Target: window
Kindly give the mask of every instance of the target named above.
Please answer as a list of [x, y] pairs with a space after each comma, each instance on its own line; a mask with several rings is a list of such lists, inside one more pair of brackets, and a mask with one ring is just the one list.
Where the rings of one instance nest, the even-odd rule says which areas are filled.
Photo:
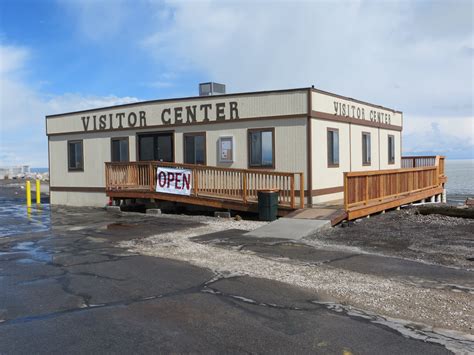
[[193, 133], [191, 134], [184, 134], [184, 162], [188, 164], [206, 164], [206, 144], [205, 133]]
[[248, 133], [249, 161], [249, 166], [251, 167], [274, 168], [274, 129], [259, 129], [255, 130], [249, 130]]
[[338, 129], [328, 128], [327, 133], [327, 140], [328, 162], [328, 167], [339, 167], [339, 133]]
[[83, 171], [83, 141], [81, 140], [79, 141], [68, 141], [68, 170], [71, 171]]
[[111, 161], [114, 162], [125, 162], [129, 161], [129, 142], [128, 137], [124, 137], [126, 138], [112, 138], [111, 141]]
[[371, 163], [371, 138], [370, 133], [366, 132], [362, 132], [362, 159], [363, 165], [370, 165]]
[[393, 135], [388, 135], [388, 163], [390, 164], [394, 164], [395, 162], [395, 139]]

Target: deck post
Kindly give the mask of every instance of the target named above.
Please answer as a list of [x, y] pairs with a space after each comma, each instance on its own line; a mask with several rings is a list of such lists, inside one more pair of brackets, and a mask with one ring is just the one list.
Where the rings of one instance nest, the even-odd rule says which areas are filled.
[[247, 173], [243, 172], [245, 173], [242, 173], [242, 199], [244, 203], [247, 203]]
[[348, 202], [349, 198], [348, 193], [348, 177], [347, 172], [344, 172], [344, 210], [347, 211], [348, 209]]
[[149, 172], [148, 171], [149, 175], [149, 190], [152, 191], [153, 191], [153, 164], [151, 163], [148, 164]]
[[199, 188], [198, 186], [199, 182], [198, 177], [198, 173], [197, 169], [192, 169], [193, 183], [193, 187], [195, 196], [198, 196]]
[[[304, 173], [300, 173], [300, 208], [303, 209], [304, 207]], [[308, 188], [308, 191], [311, 196], [311, 190], [312, 189]]]
[[291, 208], [295, 208], [295, 181], [293, 173], [290, 177], [290, 184], [291, 202]]
[[365, 202], [366, 206], [368, 204], [369, 196], [369, 189], [368, 191], [369, 185], [369, 177], [367, 174], [365, 177]]

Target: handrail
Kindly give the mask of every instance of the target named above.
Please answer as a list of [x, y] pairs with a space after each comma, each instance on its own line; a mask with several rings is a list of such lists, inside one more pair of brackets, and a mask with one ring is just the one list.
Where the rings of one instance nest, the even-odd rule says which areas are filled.
[[211, 166], [166, 162], [148, 161], [146, 162], [106, 162], [106, 190], [110, 191], [123, 190], [134, 190], [155, 192], [156, 186], [156, 170], [158, 166], [190, 169], [192, 173], [193, 188], [190, 194], [194, 197], [211, 197], [239, 201], [244, 204], [257, 202], [257, 194], [259, 190], [276, 189], [280, 191], [279, 198], [279, 205], [293, 208], [297, 208], [296, 196], [299, 191], [299, 208], [304, 208], [304, 172], [279, 172], [267, 170], [224, 168]]
[[418, 156], [416, 157], [402, 157], [402, 166], [412, 165], [408, 167], [399, 169], [378, 170], [351, 172], [344, 173], [344, 205], [346, 212], [352, 207], [363, 205], [368, 205], [374, 202], [382, 202], [387, 199], [396, 198], [408, 194], [413, 193], [440, 186], [445, 182], [444, 169], [445, 156]]

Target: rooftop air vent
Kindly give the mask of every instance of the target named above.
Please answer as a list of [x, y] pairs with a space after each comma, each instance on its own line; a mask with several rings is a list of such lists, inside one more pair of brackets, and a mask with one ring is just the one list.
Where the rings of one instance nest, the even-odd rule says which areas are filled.
[[211, 82], [207, 82], [209, 83], [200, 83], [199, 86], [199, 96], [205, 96], [218, 95], [225, 94], [226, 92], [226, 88], [224, 84], [222, 84]]

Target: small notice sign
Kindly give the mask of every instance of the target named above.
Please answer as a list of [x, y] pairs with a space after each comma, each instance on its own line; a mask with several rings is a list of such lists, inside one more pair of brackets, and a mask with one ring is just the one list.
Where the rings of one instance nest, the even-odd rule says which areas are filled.
[[188, 169], [167, 168], [161, 167], [157, 167], [157, 173], [156, 192], [173, 194], [186, 195], [191, 195], [192, 183], [192, 171]]

